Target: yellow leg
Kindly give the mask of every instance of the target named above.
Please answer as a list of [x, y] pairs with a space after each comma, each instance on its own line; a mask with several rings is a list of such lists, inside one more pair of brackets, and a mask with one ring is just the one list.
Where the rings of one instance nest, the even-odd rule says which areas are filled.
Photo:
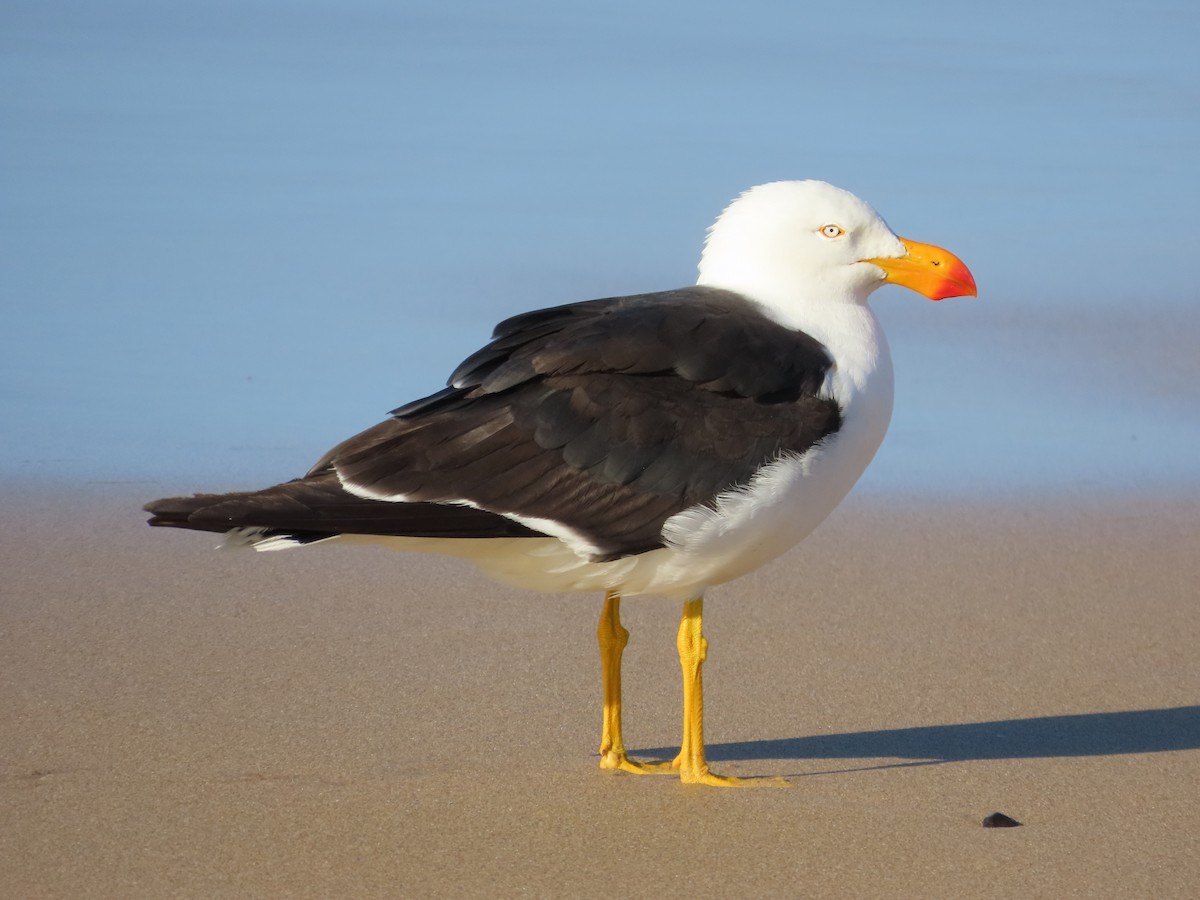
[[597, 633], [602, 665], [604, 700], [602, 735], [600, 747], [601, 768], [616, 769], [639, 774], [671, 772], [671, 763], [641, 763], [629, 758], [623, 744], [621, 721], [621, 663], [623, 651], [628, 642], [629, 633], [620, 623], [620, 594], [611, 589], [605, 596], [605, 603], [599, 621]]
[[720, 786], [739, 787], [765, 785], [786, 786], [787, 782], [782, 779], [755, 779], [751, 781], [734, 777], [717, 775], [711, 772], [705, 757], [703, 729], [703, 686], [701, 669], [707, 657], [708, 643], [702, 631], [703, 597], [685, 602], [677, 642], [683, 677], [684, 710], [683, 719], [683, 738], [681, 751], [672, 764], [679, 772], [682, 782]]

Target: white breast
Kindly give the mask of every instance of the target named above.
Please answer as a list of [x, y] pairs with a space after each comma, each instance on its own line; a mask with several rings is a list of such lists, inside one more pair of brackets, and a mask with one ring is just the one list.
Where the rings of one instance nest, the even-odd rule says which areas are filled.
[[807, 536], [841, 502], [871, 462], [886, 433], [892, 412], [893, 374], [889, 350], [873, 313], [865, 306], [844, 307], [844, 321], [826, 320], [825, 334], [813, 334], [830, 349], [837, 364], [825, 389], [840, 405], [844, 422], [838, 432], [803, 455], [786, 457], [760, 471], [746, 488], [721, 495], [714, 508], [696, 507], [670, 518], [663, 529], [669, 545], [687, 558], [720, 560], [711, 573], [709, 583], [721, 583], [746, 573], [786, 551]]

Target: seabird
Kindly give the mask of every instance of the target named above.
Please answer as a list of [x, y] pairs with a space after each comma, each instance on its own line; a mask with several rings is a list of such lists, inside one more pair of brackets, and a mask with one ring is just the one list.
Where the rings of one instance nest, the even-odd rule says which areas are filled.
[[[968, 267], [947, 250], [897, 237], [867, 202], [820, 181], [783, 181], [753, 187], [728, 206], [708, 232], [694, 287], [579, 302], [518, 315], [498, 324], [491, 341], [456, 368], [445, 389], [392, 411], [389, 419], [333, 447], [303, 477], [257, 491], [158, 500], [147, 505], [150, 524], [225, 533], [228, 543], [266, 551], [325, 542], [367, 542], [465, 557], [501, 581], [544, 591], [603, 591], [605, 600], [598, 628], [604, 690], [600, 765], [631, 772], [671, 771], [690, 784], [742, 785], [746, 780], [711, 773], [704, 751], [701, 670], [708, 651], [702, 628], [703, 592], [761, 566], [805, 538], [841, 501], [873, 458], [889, 426], [893, 397], [892, 364], [884, 335], [866, 300], [883, 283], [904, 285], [934, 300], [977, 293]], [[684, 681], [684, 728], [680, 753], [672, 762], [644, 763], [629, 757], [622, 738], [620, 668], [629, 633], [620, 624], [620, 597], [648, 593], [684, 601], [677, 643]]]

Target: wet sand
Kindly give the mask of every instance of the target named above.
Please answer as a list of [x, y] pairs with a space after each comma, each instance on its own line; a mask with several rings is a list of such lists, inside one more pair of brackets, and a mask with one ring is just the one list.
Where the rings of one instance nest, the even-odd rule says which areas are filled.
[[[275, 554], [213, 553], [211, 536], [145, 529], [137, 505], [187, 485], [91, 485], [5, 492], [0, 539], [0, 897], [729, 897], [987, 897], [1192, 896], [1200, 879], [1200, 510], [1195, 497], [1123, 496], [993, 500], [854, 497], [803, 546], [762, 571], [709, 593], [706, 728], [713, 767], [734, 775], [785, 775], [791, 789], [717, 790], [597, 770], [600, 688], [594, 632], [599, 596], [543, 596], [492, 584], [461, 562], [338, 546]], [[622, 612], [633, 637], [625, 657], [626, 739], [640, 756], [673, 755], [680, 725], [675, 603], [630, 599]], [[980, 820], [997, 809], [1024, 823], [1020, 828], [982, 829]]]

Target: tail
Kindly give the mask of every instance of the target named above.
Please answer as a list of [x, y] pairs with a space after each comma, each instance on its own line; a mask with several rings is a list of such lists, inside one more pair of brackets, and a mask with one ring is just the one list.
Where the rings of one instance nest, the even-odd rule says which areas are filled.
[[347, 534], [450, 538], [467, 537], [512, 537], [545, 536], [499, 514], [463, 505], [424, 502], [410, 503], [365, 499], [344, 491], [335, 473], [329, 471], [280, 484], [259, 491], [166, 498], [151, 502], [143, 508], [151, 514], [150, 526], [179, 528], [227, 534], [226, 546], [250, 545], [259, 550], [271, 550], [319, 542]]
[[339, 517], [334, 511], [357, 500], [343, 490], [333, 477], [326, 477], [306, 480], [296, 480], [258, 491], [199, 495], [159, 499], [145, 505], [144, 510], [152, 514], [147, 524], [157, 527], [171, 527], [225, 534], [227, 547], [249, 546], [259, 550], [277, 549], [314, 543], [332, 538], [343, 532], [332, 524]]

